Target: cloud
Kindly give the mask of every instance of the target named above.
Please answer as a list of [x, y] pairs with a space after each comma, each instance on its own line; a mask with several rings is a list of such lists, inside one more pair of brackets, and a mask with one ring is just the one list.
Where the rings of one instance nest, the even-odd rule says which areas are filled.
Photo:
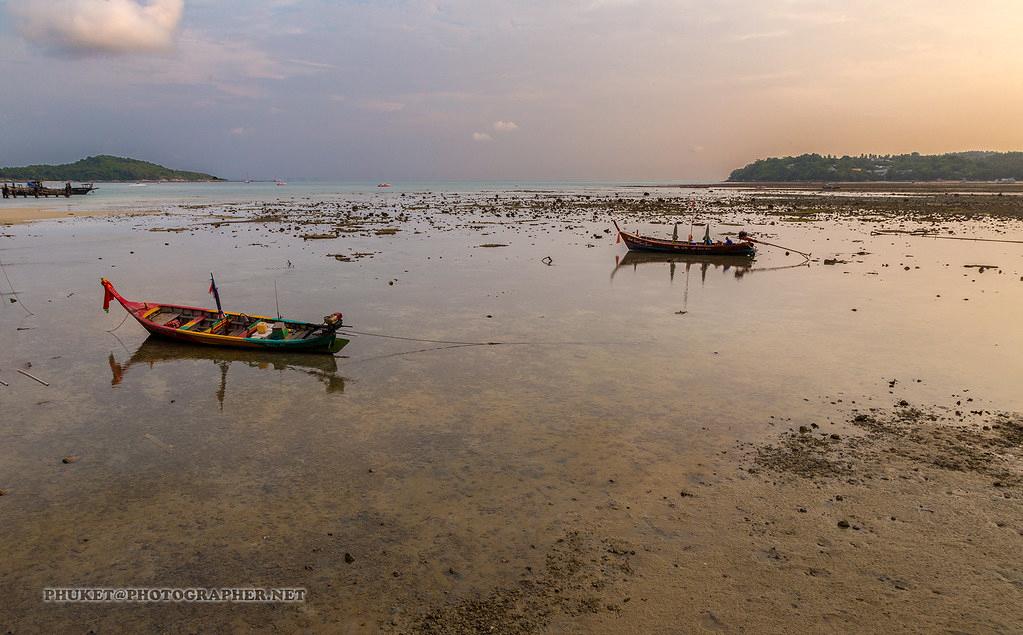
[[332, 64], [300, 59], [288, 59], [287, 62], [291, 64], [317, 69], [334, 69], [337, 67]]
[[160, 51], [171, 47], [183, 12], [183, 0], [153, 0], [145, 4], [134, 0], [10, 0], [8, 9], [18, 21], [19, 32], [28, 40], [57, 50], [79, 54], [93, 54], [97, 53], [120, 54]]
[[472, 139], [477, 142], [488, 142], [493, 141], [492, 135], [482, 132], [473, 132]]
[[362, 102], [361, 107], [365, 110], [373, 112], [390, 113], [399, 111], [404, 109], [405, 104], [401, 102], [374, 100]]
[[149, 84], [211, 87], [221, 93], [234, 97], [257, 98], [267, 96], [271, 83], [293, 78], [313, 76], [325, 71], [305, 64], [296, 64], [290, 60], [279, 60], [243, 39], [216, 40], [196, 31], [185, 28], [180, 35], [173, 53], [144, 58], [128, 58], [113, 65], [103, 61], [100, 67], [109, 79], [115, 74], [119, 80], [126, 80], [141, 84]]
[[502, 132], [509, 132], [517, 130], [519, 127], [515, 122], [511, 121], [499, 121], [494, 122], [493, 127], [495, 131]]
[[735, 35], [730, 38], [733, 41], [739, 42], [756, 40], [782, 38], [789, 36], [790, 32], [787, 30], [780, 30], [744, 33]]

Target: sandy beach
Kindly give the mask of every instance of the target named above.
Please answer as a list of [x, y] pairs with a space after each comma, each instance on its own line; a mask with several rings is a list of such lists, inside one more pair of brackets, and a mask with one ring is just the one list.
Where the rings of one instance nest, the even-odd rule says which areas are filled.
[[34, 207], [21, 207], [0, 205], [0, 225], [11, 225], [43, 220], [113, 216], [134, 216], [156, 212], [137, 210], [133, 211], [117, 210], [105, 210], [85, 209], [72, 211]]
[[74, 216], [75, 214], [57, 210], [34, 207], [26, 207], [8, 206], [4, 200], [4, 205], [0, 207], [0, 224], [12, 224], [28, 222], [37, 220], [61, 218]]
[[141, 0], [0, 0], [0, 131], [0, 634], [620, 635], [1023, 634], [1023, 81], [1023, 2], [756, 1], [368, 2]]
[[[11, 225], [0, 239], [0, 254], [12, 284], [3, 294], [0, 435], [10, 449], [0, 460], [1, 548], [6, 557], [0, 632], [262, 630], [371, 633], [718, 632], [1013, 632], [1023, 629], [1023, 473], [1018, 316], [1023, 257], [1014, 240], [1022, 229], [1016, 197], [831, 195], [779, 192], [614, 189], [359, 193], [181, 205], [182, 213]], [[312, 317], [343, 309], [353, 342], [338, 357], [264, 356], [155, 342], [121, 312], [102, 313], [99, 276], [110, 277], [130, 299], [207, 304], [211, 270], [229, 308], [272, 312], [276, 284], [283, 313]], [[673, 225], [709, 222], [716, 237], [745, 229], [769, 242], [812, 252], [810, 259], [764, 247], [751, 262], [637, 258], [615, 242], [610, 220], [652, 235], [670, 235]], [[309, 594], [302, 604], [58, 604], [42, 602], [41, 589], [55, 586], [148, 587], [299, 587]]]

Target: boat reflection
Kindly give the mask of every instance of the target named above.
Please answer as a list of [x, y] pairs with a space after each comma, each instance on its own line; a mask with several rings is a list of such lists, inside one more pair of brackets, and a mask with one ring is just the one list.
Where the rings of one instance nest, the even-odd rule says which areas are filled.
[[624, 256], [615, 256], [616, 264], [611, 273], [612, 280], [619, 269], [630, 266], [635, 270], [640, 264], [661, 263], [667, 263], [669, 267], [670, 279], [674, 280], [677, 266], [684, 265], [687, 276], [694, 266], [699, 268], [702, 282], [706, 282], [707, 270], [720, 268], [726, 274], [732, 271], [737, 279], [741, 278], [748, 272], [752, 270], [753, 259], [745, 256], [714, 256], [671, 254], [651, 252], [628, 251]]
[[701, 284], [706, 284], [707, 274], [710, 269], [720, 269], [725, 274], [733, 273], [735, 280], [741, 280], [744, 276], [773, 271], [796, 268], [809, 267], [809, 261], [804, 261], [797, 264], [768, 267], [753, 267], [754, 258], [742, 256], [716, 256], [673, 254], [649, 252], [630, 251], [623, 256], [615, 256], [615, 266], [611, 272], [611, 281], [622, 267], [632, 267], [634, 271], [640, 264], [668, 264], [670, 279], [674, 283], [677, 267], [684, 265], [685, 279], [683, 298], [683, 313], [688, 310], [688, 302], [691, 270], [695, 267], [699, 268]]
[[306, 373], [316, 378], [324, 384], [328, 393], [344, 392], [345, 378], [338, 374], [337, 360], [331, 355], [272, 353], [235, 349], [185, 345], [149, 337], [139, 347], [125, 362], [118, 362], [112, 352], [109, 356], [108, 361], [112, 374], [111, 385], [116, 386], [122, 382], [125, 374], [133, 366], [145, 364], [151, 368], [158, 363], [189, 360], [209, 361], [220, 368], [221, 374], [220, 384], [216, 394], [222, 409], [227, 389], [227, 375], [229, 367], [235, 362], [249, 367], [283, 372], [290, 370]]
[[611, 273], [612, 280], [620, 268], [631, 266], [634, 271], [639, 264], [658, 263], [668, 263], [670, 279], [674, 281], [677, 265], [684, 265], [688, 280], [688, 275], [694, 266], [698, 266], [701, 274], [701, 281], [705, 283], [708, 270], [720, 268], [724, 274], [733, 273], [736, 279], [740, 279], [747, 275], [798, 268], [809, 267], [811, 263], [807, 260], [794, 264], [766, 267], [753, 267], [754, 260], [748, 257], [736, 256], [711, 256], [668, 254], [652, 252], [629, 251], [623, 256], [615, 256], [615, 266]]

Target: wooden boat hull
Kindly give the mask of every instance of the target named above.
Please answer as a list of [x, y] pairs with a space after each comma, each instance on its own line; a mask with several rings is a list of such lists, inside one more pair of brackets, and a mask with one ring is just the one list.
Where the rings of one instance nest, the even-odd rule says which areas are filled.
[[701, 242], [678, 241], [659, 239], [622, 231], [615, 222], [615, 227], [623, 241], [630, 250], [662, 253], [701, 256], [753, 257], [756, 251], [753, 243], [742, 241], [730, 243], [717, 242], [709, 244]]
[[[336, 352], [349, 343], [347, 339], [339, 338], [333, 333], [312, 339], [296, 341], [241, 338], [213, 334], [184, 332], [147, 323], [136, 317], [140, 324], [152, 335], [165, 339], [197, 345], [280, 352], [297, 352], [330, 353]], [[286, 320], [281, 321], [288, 325], [305, 324]], [[259, 320], [261, 316], [248, 316]], [[238, 316], [241, 314], [233, 314], [225, 312], [225, 314]]]
[[[340, 325], [340, 314], [336, 314], [337, 325], [319, 324], [225, 311], [221, 314], [211, 309], [181, 305], [128, 301], [121, 296], [105, 278], [100, 281], [105, 288], [104, 309], [108, 309], [110, 299], [116, 299], [129, 314], [153, 336], [174, 341], [203, 346], [236, 348], [272, 352], [305, 353], [335, 353], [349, 343], [348, 339], [337, 336], [336, 330]], [[242, 335], [225, 334], [209, 332], [224, 324], [223, 330], [236, 329], [260, 323], [283, 323], [290, 333], [304, 333], [303, 337], [290, 339], [272, 339], [268, 337], [251, 337], [248, 332]], [[192, 326], [198, 327], [210, 323], [212, 328], [204, 330], [192, 330]], [[175, 316], [164, 324], [157, 321], [160, 317]]]

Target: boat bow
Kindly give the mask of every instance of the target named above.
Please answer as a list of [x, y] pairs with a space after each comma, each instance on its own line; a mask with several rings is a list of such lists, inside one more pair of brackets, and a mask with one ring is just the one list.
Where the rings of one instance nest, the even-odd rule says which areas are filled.
[[109, 312], [110, 301], [116, 299], [122, 306], [125, 310], [134, 315], [140, 309], [146, 308], [147, 305], [144, 303], [129, 301], [119, 294], [110, 281], [105, 278], [101, 278], [101, 283], [105, 290], [103, 304], [104, 311]]

